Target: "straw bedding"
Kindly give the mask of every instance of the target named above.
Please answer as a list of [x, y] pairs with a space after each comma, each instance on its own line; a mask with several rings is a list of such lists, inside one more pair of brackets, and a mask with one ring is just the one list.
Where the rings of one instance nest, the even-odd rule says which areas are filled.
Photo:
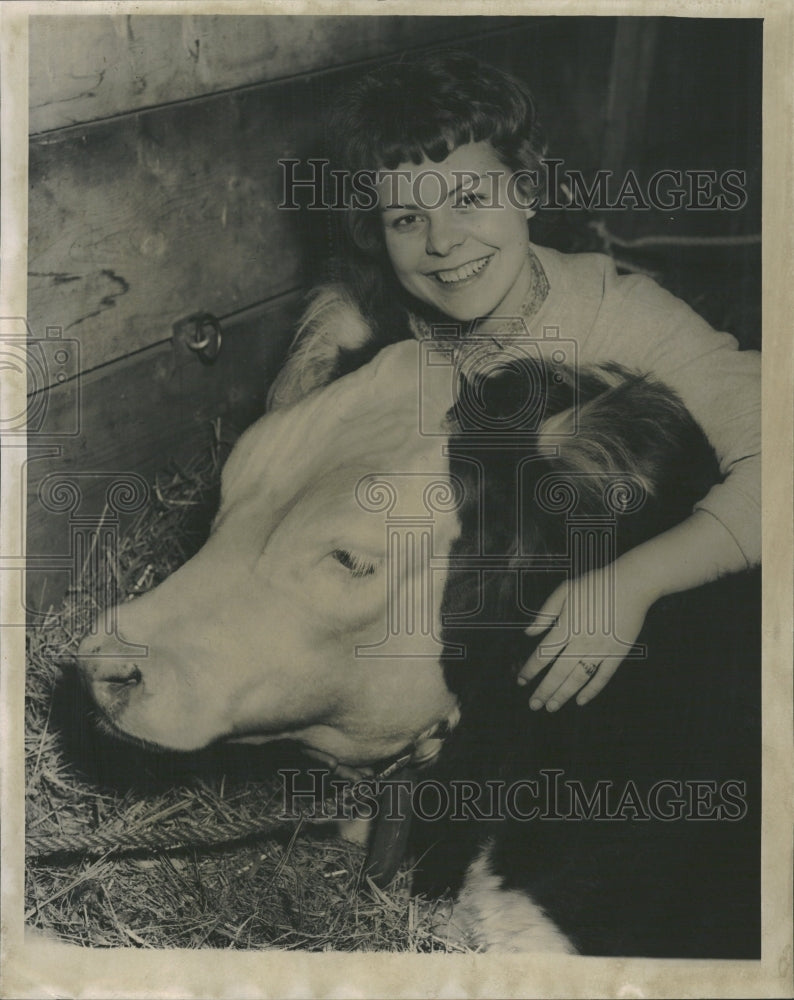
[[101, 560], [102, 570], [95, 580], [82, 579], [66, 596], [64, 603], [28, 632], [26, 722], [26, 872], [25, 917], [28, 924], [60, 939], [92, 947], [187, 947], [423, 951], [456, 949], [434, 933], [434, 906], [410, 897], [410, 872], [404, 869], [385, 892], [360, 877], [365, 857], [362, 848], [337, 838], [332, 826], [279, 819], [282, 806], [277, 766], [303, 764], [286, 749], [222, 748], [191, 755], [155, 754], [114, 743], [91, 728], [86, 704], [68, 662], [102, 600], [121, 600], [154, 586], [200, 546], [217, 494], [220, 461], [217, 447], [184, 470], [174, 469], [155, 483], [152, 501]]

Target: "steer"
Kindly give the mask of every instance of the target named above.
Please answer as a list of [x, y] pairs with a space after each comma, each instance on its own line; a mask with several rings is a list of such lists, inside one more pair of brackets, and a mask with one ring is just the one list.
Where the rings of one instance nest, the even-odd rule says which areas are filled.
[[[228, 739], [253, 743], [289, 739], [343, 773], [363, 773], [403, 756], [467, 797], [460, 814], [417, 822], [418, 886], [430, 891], [460, 889], [452, 920], [471, 943], [484, 948], [624, 954], [752, 955], [756, 946], [755, 827], [743, 823], [740, 773], [747, 737], [735, 734], [725, 765], [697, 770], [719, 760], [732, 719], [699, 695], [698, 665], [674, 652], [668, 619], [663, 671], [648, 658], [624, 666], [607, 691], [588, 707], [530, 715], [515, 675], [535, 644], [523, 631], [552, 588], [572, 572], [574, 550], [591, 552], [590, 569], [682, 519], [718, 476], [715, 458], [699, 429], [671, 391], [614, 365], [578, 373], [486, 338], [468, 344], [403, 342], [384, 348], [373, 360], [285, 409], [269, 413], [244, 433], [223, 469], [220, 506], [205, 547], [154, 591], [115, 608], [79, 648], [80, 669], [107, 732], [147, 745], [186, 751]], [[690, 776], [716, 796], [723, 812], [697, 823], [648, 813], [645, 792], [667, 780], [664, 809], [690, 794]], [[495, 824], [483, 805], [502, 777], [513, 782], [507, 817]], [[571, 778], [578, 781], [591, 814], [589, 819], [571, 811]], [[694, 773], [680, 766], [693, 754], [693, 731], [703, 737], [705, 752], [693, 756]], [[595, 800], [605, 789], [595, 780], [610, 782], [621, 801]], [[629, 798], [617, 785], [634, 781]], [[702, 648], [687, 634], [693, 656]]]

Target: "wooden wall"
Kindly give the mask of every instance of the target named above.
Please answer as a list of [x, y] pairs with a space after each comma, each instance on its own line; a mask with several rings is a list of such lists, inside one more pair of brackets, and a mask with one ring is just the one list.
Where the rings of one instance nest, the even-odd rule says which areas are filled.
[[[58, 512], [41, 500], [38, 488], [57, 474], [80, 482], [80, 514], [95, 515], [105, 503], [106, 477], [125, 471], [150, 477], [172, 459], [183, 461], [211, 438], [210, 420], [219, 418], [234, 431], [247, 425], [263, 408], [265, 392], [286, 351], [303, 290], [314, 280], [325, 248], [310, 213], [279, 210], [282, 157], [305, 159], [317, 151], [324, 108], [333, 92], [365, 67], [403, 50], [454, 44], [525, 78], [534, 89], [553, 151], [569, 166], [592, 172], [605, 160], [619, 168], [631, 164], [643, 124], [644, 167], [669, 153], [654, 151], [649, 106], [669, 137], [671, 120], [682, 117], [669, 103], [695, 93], [703, 52], [693, 26], [677, 19], [335, 16], [67, 16], [30, 18], [29, 322], [33, 338], [59, 337], [68, 362], [38, 366], [32, 388], [47, 417], [30, 439], [28, 547], [38, 566], [29, 574], [29, 593], [44, 607], [63, 592], [63, 568], [46, 567], [68, 551], [71, 510]], [[208, 367], [172, 342], [174, 323], [200, 310], [216, 315], [225, 333], [219, 361]], [[704, 63], [727, 72], [751, 72], [730, 59], [736, 35], [727, 32], [723, 48]], [[717, 96], [696, 121], [730, 123]]]

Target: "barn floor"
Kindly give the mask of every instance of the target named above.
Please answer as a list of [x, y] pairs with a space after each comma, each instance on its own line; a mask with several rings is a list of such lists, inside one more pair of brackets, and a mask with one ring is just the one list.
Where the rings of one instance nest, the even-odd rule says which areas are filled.
[[104, 553], [102, 579], [82, 582], [44, 622], [28, 631], [26, 733], [26, 873], [25, 918], [29, 926], [65, 941], [91, 947], [276, 948], [321, 950], [460, 951], [434, 934], [432, 906], [410, 896], [410, 872], [404, 869], [385, 892], [361, 881], [364, 850], [334, 836], [330, 826], [277, 819], [281, 810], [280, 786], [273, 774], [280, 763], [298, 763], [285, 752], [241, 747], [191, 755], [153, 754], [113, 743], [94, 731], [87, 721], [87, 705], [67, 664], [104, 592], [119, 600], [152, 587], [200, 545], [217, 488], [219, 462], [214, 454], [158, 480], [151, 503], [121, 539], [116, 551]]

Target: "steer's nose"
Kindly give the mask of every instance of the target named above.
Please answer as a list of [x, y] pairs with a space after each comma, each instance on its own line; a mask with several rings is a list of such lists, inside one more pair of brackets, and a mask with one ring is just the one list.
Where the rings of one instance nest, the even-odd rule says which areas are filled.
[[87, 636], [78, 650], [77, 657], [78, 668], [81, 678], [99, 707], [112, 717], [116, 718], [129, 702], [130, 698], [135, 690], [143, 685], [143, 674], [137, 659], [114, 649], [114, 644]]

